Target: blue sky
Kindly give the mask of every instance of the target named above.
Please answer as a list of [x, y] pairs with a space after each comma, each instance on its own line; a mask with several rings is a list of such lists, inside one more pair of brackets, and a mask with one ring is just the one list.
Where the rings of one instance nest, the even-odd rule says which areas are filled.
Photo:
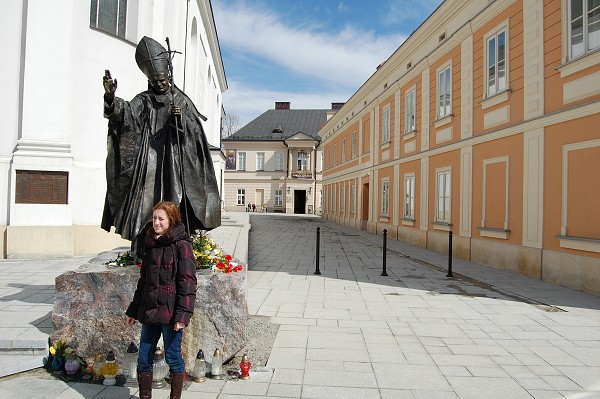
[[292, 109], [327, 109], [334, 102], [345, 102], [375, 71], [377, 66], [388, 58], [417, 27], [441, 4], [441, 0], [212, 0], [213, 9], [229, 88], [224, 95], [225, 112], [236, 114], [244, 125], [267, 110], [273, 108], [276, 101], [290, 101]]

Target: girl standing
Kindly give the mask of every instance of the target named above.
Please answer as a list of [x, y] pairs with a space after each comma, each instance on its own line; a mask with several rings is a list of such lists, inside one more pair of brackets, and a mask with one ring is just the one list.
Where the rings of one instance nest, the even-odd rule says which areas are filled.
[[196, 275], [196, 268], [191, 241], [185, 230], [178, 207], [174, 202], [162, 201], [153, 208], [152, 223], [145, 240], [143, 261], [137, 286], [133, 299], [126, 312], [126, 321], [129, 326], [133, 326], [137, 319], [142, 325], [138, 362], [139, 399], [152, 399], [152, 376], [153, 358], [156, 346], [162, 333], [165, 351], [165, 358], [171, 372], [171, 399], [180, 399], [184, 380], [185, 367], [181, 352], [181, 347], [183, 330], [189, 323], [194, 310], [197, 284]]

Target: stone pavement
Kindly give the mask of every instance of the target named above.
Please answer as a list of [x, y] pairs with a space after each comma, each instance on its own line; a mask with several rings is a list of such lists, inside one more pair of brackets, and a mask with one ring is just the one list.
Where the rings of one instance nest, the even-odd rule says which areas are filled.
[[[600, 398], [600, 297], [565, 288], [462, 260], [454, 259], [454, 278], [446, 278], [446, 256], [393, 240], [387, 241], [387, 277], [382, 276], [382, 237], [310, 217], [245, 213], [228, 215], [222, 234], [215, 230], [215, 241], [233, 245], [235, 257], [249, 247], [248, 297], [250, 314], [268, 316], [280, 327], [265, 371], [252, 373], [249, 381], [208, 381], [202, 384], [192, 384], [184, 393], [183, 398], [325, 398], [363, 399], [530, 398]], [[0, 318], [15, 320], [7, 327], [2, 323], [0, 334], [19, 335], [18, 328], [47, 329], [53, 285], [47, 269], [57, 268], [55, 261], [12, 261], [0, 261]], [[65, 382], [38, 375], [23, 374], [0, 380], [0, 398], [136, 398], [137, 389]], [[321, 227], [320, 275], [314, 275], [316, 226]], [[32, 297], [18, 294], [36, 285], [49, 297]], [[242, 244], [248, 225], [245, 220], [249, 215], [251, 226], [248, 245]], [[154, 391], [154, 398], [168, 398], [168, 390]], [[78, 261], [70, 259], [61, 264]]]

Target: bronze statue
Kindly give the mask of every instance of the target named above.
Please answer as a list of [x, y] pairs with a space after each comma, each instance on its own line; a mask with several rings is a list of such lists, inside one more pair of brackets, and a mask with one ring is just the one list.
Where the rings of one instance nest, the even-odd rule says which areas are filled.
[[172, 81], [171, 53], [155, 40], [144, 36], [137, 46], [135, 56], [138, 66], [147, 77], [149, 85], [148, 90], [138, 94], [129, 102], [115, 96], [117, 82], [107, 69], [103, 78], [104, 93], [104, 115], [108, 120], [108, 153], [106, 162], [107, 188], [102, 226], [108, 232], [113, 225], [122, 238], [132, 241], [132, 250], [139, 254], [142, 247], [137, 241], [144, 238], [147, 226], [151, 222], [153, 206], [162, 200], [178, 203], [189, 234], [197, 229], [208, 230], [219, 226], [221, 222], [221, 202], [208, 144], [202, 125], [203, 116], [199, 113], [193, 103]]

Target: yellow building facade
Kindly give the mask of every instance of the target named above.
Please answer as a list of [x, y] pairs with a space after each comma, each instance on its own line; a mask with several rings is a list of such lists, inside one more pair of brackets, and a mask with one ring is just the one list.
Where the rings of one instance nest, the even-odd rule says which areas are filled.
[[391, 55], [319, 132], [324, 152], [323, 194], [323, 218], [380, 234], [386, 228], [390, 237], [440, 252], [447, 252], [449, 231], [453, 233], [453, 255], [592, 293], [600, 294], [600, 211], [596, 205], [600, 196], [600, 7], [596, 2], [580, 0], [462, 0], [445, 2]]

